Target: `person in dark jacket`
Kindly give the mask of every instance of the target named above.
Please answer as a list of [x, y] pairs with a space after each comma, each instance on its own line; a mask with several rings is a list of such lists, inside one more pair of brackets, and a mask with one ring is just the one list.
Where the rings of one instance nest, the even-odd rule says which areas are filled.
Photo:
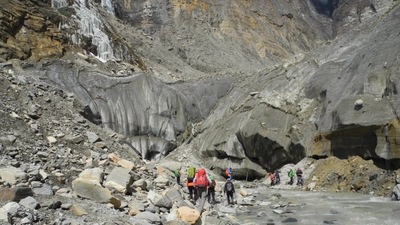
[[297, 185], [299, 185], [303, 186], [303, 180], [302, 175], [303, 177], [303, 172], [299, 167], [296, 171], [297, 181]]
[[233, 194], [235, 193], [234, 185], [233, 184], [229, 177], [224, 186], [224, 195], [226, 192], [228, 203], [229, 204], [234, 204]]

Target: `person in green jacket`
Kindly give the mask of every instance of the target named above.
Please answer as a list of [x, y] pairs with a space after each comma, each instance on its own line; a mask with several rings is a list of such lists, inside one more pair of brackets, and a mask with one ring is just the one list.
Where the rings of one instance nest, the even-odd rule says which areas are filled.
[[289, 185], [290, 184], [291, 186], [294, 182], [294, 177], [295, 173], [291, 168], [289, 172], [288, 171], [288, 175], [290, 179]]

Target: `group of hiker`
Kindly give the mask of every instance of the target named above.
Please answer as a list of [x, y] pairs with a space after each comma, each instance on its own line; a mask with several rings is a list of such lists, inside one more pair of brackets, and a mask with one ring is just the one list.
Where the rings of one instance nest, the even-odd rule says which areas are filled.
[[[207, 174], [205, 169], [200, 169], [196, 171], [196, 167], [190, 167], [187, 172], [187, 178], [185, 182], [189, 192], [189, 197], [191, 201], [195, 204], [199, 201], [199, 207], [201, 211], [203, 209], [206, 198], [210, 204], [215, 204], [215, 192], [216, 182], [214, 176]], [[227, 197], [228, 204], [233, 204], [233, 195], [235, 192], [234, 186], [232, 182], [232, 169], [228, 168], [226, 171], [227, 178], [228, 177], [223, 190]], [[180, 169], [176, 169], [175, 174], [177, 183], [182, 186], [180, 180], [182, 173]]]
[[[208, 203], [215, 204], [215, 192], [216, 182], [213, 176], [207, 174], [205, 169], [203, 168], [196, 171], [196, 167], [190, 167], [187, 172], [187, 178], [185, 182], [189, 192], [189, 198], [196, 206], [196, 202], [199, 202], [200, 211], [202, 211], [207, 197]], [[228, 204], [234, 204], [234, 195], [235, 191], [234, 186], [232, 182], [233, 178], [232, 173], [232, 169], [228, 168], [225, 172], [226, 172], [227, 179], [224, 185], [223, 191], [226, 196]], [[290, 179], [289, 183], [291, 186], [294, 182], [294, 176], [297, 175], [297, 185], [303, 185], [303, 180], [302, 178], [303, 174], [302, 170], [298, 168], [295, 173], [291, 168], [288, 174]], [[271, 186], [275, 185], [280, 183], [280, 171], [276, 170], [274, 173], [270, 173]], [[180, 178], [182, 174], [181, 170], [177, 169], [175, 172], [176, 180], [178, 185], [183, 186], [180, 181]]]
[[[289, 176], [290, 180], [288, 184], [293, 185], [294, 181], [294, 177], [296, 174], [297, 180], [297, 185], [299, 185], [303, 186], [304, 182], [303, 181], [302, 175], [303, 177], [303, 171], [299, 168], [298, 168], [295, 173], [291, 168], [290, 171], [288, 173], [288, 178]], [[276, 169], [274, 173], [270, 173], [271, 186], [273, 186], [279, 184], [280, 184], [280, 171]]]

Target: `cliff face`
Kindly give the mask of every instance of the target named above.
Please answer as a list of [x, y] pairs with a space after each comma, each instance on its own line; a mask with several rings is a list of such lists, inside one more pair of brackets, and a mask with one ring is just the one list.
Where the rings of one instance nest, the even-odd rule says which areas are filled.
[[238, 178], [256, 178], [263, 175], [263, 169], [273, 170], [287, 163], [295, 163], [307, 156], [321, 157], [334, 156], [341, 158], [358, 155], [395, 168], [399, 168], [398, 125], [399, 105], [398, 90], [400, 40], [398, 31], [400, 16], [399, 2], [386, 0], [376, 1], [276, 1], [236, 0], [226, 1], [196, 0], [82, 1], [48, 0], [27, 2], [2, 0], [0, 23], [0, 62], [13, 64], [13, 72], [39, 79], [75, 94], [86, 107], [81, 113], [93, 122], [124, 135], [125, 140], [146, 159], [161, 159], [171, 152], [189, 148], [201, 154], [202, 164], [224, 171], [227, 166], [233, 167]]

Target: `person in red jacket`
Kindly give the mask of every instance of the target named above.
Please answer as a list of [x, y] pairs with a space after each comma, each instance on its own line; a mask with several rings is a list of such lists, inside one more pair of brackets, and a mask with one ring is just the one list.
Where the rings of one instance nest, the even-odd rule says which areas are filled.
[[270, 173], [270, 177], [271, 183], [270, 185], [273, 186], [274, 184], [274, 173]]
[[211, 184], [211, 180], [206, 173], [205, 169], [199, 169], [193, 181], [195, 188], [197, 188], [198, 200], [200, 201], [200, 205], [199, 210], [201, 215], [203, 209], [207, 194], [207, 189], [210, 185]]

